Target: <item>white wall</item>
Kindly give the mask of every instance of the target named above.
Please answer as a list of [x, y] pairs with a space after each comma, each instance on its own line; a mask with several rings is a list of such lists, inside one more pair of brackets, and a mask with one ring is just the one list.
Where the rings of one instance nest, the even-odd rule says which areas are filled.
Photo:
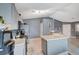
[[79, 33], [79, 23], [75, 24], [75, 31], [78, 31]]
[[63, 24], [63, 34], [68, 37], [72, 36], [71, 35], [71, 24]]
[[40, 20], [38, 19], [33, 19], [35, 20], [31, 20], [30, 23], [30, 37], [39, 37], [40, 35]]
[[24, 22], [28, 24], [28, 26], [26, 25], [24, 25], [24, 28], [27, 33], [25, 34], [29, 34], [27, 35], [31, 38], [40, 36], [40, 20], [37, 18], [35, 19], [23, 20]]
[[14, 4], [8, 3], [0, 3], [0, 16], [3, 16], [4, 19], [7, 24], [10, 24], [12, 29], [17, 29], [17, 21], [19, 17], [18, 18], [18, 14], [15, 8]]
[[8, 23], [11, 23], [12, 19], [11, 21], [11, 4], [5, 3], [0, 3], [0, 16], [3, 16], [4, 20]]
[[13, 27], [13, 28], [17, 29], [18, 27], [18, 22], [17, 22], [19, 19], [19, 15], [14, 5], [15, 4], [11, 4], [11, 18], [12, 22], [11, 23]]
[[[12, 29], [17, 29], [17, 20], [19, 19], [18, 14], [14, 5], [15, 4], [7, 3], [0, 3], [0, 16], [3, 16], [4, 19], [7, 24], [10, 24]], [[9, 40], [10, 38], [9, 34], [8, 34], [4, 36], [5, 40]], [[15, 34], [16, 34], [16, 33], [15, 32]]]

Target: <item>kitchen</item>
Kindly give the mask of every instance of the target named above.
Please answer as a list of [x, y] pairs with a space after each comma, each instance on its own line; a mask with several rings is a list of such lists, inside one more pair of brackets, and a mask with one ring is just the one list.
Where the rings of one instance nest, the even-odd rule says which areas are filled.
[[0, 3], [0, 15], [2, 20], [3, 18], [4, 22], [5, 23], [0, 22], [1, 23], [0, 26], [0, 32], [1, 30], [0, 38], [1, 42], [0, 40], [0, 51], [1, 49], [0, 54], [3, 55], [9, 54], [12, 55], [75, 55], [73, 54], [77, 55], [79, 54], [78, 47], [79, 49], [78, 44], [79, 46], [78, 42], [78, 38], [79, 32], [78, 34], [79, 29], [78, 12], [79, 4], [77, 3]]

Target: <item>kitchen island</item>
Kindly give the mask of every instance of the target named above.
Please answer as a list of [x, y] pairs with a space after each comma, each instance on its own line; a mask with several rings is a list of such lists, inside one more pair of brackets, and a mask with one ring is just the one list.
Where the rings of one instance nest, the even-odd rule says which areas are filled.
[[42, 50], [43, 54], [48, 55], [55, 55], [63, 52], [68, 50], [68, 41], [67, 43], [68, 37], [63, 36], [65, 35], [59, 34], [54, 34], [52, 35], [45, 35], [41, 36], [42, 40]]

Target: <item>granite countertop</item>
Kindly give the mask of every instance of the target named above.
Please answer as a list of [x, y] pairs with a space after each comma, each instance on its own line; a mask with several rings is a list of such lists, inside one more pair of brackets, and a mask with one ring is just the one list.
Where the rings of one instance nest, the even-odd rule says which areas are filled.
[[44, 35], [40, 37], [46, 40], [59, 40], [67, 38], [69, 37], [67, 37], [62, 34], [54, 34], [50, 35]]
[[34, 40], [38, 39], [38, 40], [42, 38], [39, 37], [35, 37], [37, 38], [31, 38], [28, 40]]
[[15, 40], [15, 44], [25, 43], [23, 42], [25, 42], [25, 38], [18, 38], [16, 39]]

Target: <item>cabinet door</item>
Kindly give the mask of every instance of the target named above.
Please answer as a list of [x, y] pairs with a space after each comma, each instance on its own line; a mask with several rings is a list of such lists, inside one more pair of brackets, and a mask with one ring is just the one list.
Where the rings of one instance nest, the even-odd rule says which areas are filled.
[[47, 55], [47, 41], [46, 40], [42, 38], [42, 51], [44, 55]]
[[3, 40], [3, 34], [0, 30], [0, 48], [2, 48], [3, 42], [2, 44]]
[[60, 39], [56, 40], [57, 39], [49, 40], [47, 42], [47, 51], [48, 55], [56, 55], [65, 51], [68, 51], [68, 44], [67, 39], [62, 39], [64, 38]]
[[25, 44], [23, 43], [21, 44], [19, 44], [15, 45], [14, 54], [15, 55], [25, 55]]

